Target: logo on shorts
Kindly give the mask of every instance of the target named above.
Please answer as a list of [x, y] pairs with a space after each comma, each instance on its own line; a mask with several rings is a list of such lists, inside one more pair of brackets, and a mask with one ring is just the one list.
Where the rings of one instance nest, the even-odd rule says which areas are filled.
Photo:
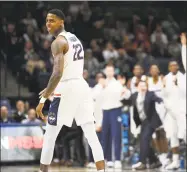
[[54, 123], [56, 121], [55, 114], [56, 113], [50, 112], [48, 116], [49, 121], [50, 123]]

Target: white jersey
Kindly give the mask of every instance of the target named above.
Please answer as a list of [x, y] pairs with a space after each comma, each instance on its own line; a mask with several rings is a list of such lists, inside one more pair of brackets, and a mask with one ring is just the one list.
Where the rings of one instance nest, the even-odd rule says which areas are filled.
[[154, 78], [150, 77], [148, 79], [148, 85], [149, 91], [151, 91], [155, 92], [156, 95], [160, 97], [162, 97], [162, 93], [163, 85], [161, 77], [160, 76], [157, 83], [154, 83], [153, 79]]
[[[149, 91], [153, 91], [158, 97], [163, 98], [163, 84], [162, 79], [160, 76], [159, 78], [156, 84], [155, 82], [154, 84], [153, 77], [149, 77], [148, 80], [148, 89]], [[163, 125], [165, 122], [166, 112], [166, 108], [165, 110], [164, 104], [162, 104], [156, 103], [155, 106], [157, 112], [162, 122]]]
[[82, 79], [83, 77], [84, 58], [84, 52], [82, 44], [78, 38], [73, 34], [69, 32], [62, 32], [57, 36], [64, 36], [66, 39], [68, 43], [69, 48], [67, 52], [64, 56], [64, 66], [63, 75], [60, 81], [55, 90], [55, 93], [59, 93], [59, 89], [61, 84], [61, 82], [72, 79]]
[[60, 35], [65, 37], [68, 43], [69, 48], [67, 52], [64, 56], [64, 66], [63, 75], [61, 79], [61, 81], [72, 79], [82, 78], [83, 76], [84, 58], [84, 52], [82, 44], [78, 38], [73, 34], [69, 32], [62, 32], [58, 35], [60, 36]]
[[[168, 108], [172, 109], [176, 109], [176, 111], [179, 111], [179, 107], [181, 106], [184, 101], [183, 101], [185, 96], [183, 92], [182, 92], [180, 88], [181, 88], [181, 84], [183, 83], [184, 75], [180, 72], [179, 72], [175, 75], [174, 75], [171, 73], [167, 74], [165, 77], [166, 87], [165, 85], [164, 92], [164, 99], [167, 100], [167, 104]], [[176, 86], [174, 83], [174, 81], [177, 77], [177, 81], [178, 85]], [[177, 108], [174, 108], [175, 107]]]

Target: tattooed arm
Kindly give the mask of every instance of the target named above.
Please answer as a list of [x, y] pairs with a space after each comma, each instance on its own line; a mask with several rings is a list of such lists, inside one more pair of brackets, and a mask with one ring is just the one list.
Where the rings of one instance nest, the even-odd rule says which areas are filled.
[[56, 87], [60, 80], [63, 74], [64, 62], [64, 55], [67, 51], [68, 49], [68, 45], [67, 40], [63, 37], [59, 37], [52, 43], [51, 48], [51, 50], [54, 57], [54, 62], [53, 71], [48, 83], [47, 87], [43, 95], [44, 98], [48, 98], [52, 93]]

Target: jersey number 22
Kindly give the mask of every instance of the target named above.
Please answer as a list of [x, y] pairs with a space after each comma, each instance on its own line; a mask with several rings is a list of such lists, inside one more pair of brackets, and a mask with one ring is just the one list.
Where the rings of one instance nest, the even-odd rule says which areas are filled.
[[82, 48], [81, 44], [73, 44], [73, 49], [75, 49], [74, 56], [73, 57], [73, 61], [82, 60], [84, 57], [80, 55], [83, 49]]

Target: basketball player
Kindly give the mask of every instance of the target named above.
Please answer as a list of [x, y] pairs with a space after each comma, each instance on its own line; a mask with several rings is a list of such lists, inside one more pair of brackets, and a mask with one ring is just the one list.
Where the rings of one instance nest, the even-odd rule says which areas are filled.
[[44, 89], [41, 94], [42, 98], [40, 100], [39, 104], [36, 109], [37, 111], [37, 115], [43, 119], [42, 109], [47, 98], [54, 92], [54, 98], [49, 109], [48, 120], [44, 137], [43, 146], [41, 157], [40, 172], [48, 172], [48, 167], [50, 164], [52, 159], [55, 141], [59, 132], [63, 125], [71, 127], [74, 118], [78, 126], [81, 126], [84, 133], [92, 150], [97, 170], [101, 172], [105, 172], [105, 165], [103, 153], [101, 145], [96, 134], [95, 129], [93, 111], [93, 103], [90, 89], [87, 83], [83, 78], [83, 74], [84, 54], [83, 47], [79, 39], [73, 34], [65, 31], [64, 26], [64, 21], [65, 17], [62, 11], [57, 9], [53, 9], [48, 12], [46, 20], [46, 24], [48, 32], [56, 38], [53, 42], [51, 46], [52, 53], [54, 58], [54, 62], [53, 71], [48, 83], [47, 88]]
[[[164, 130], [163, 126], [161, 127], [159, 127], [156, 132], [153, 136], [153, 140], [158, 152], [160, 153], [159, 158], [159, 159], [163, 166], [164, 167], [169, 164], [169, 159], [167, 159], [168, 147], [168, 142], [166, 136], [165, 130]], [[149, 91], [153, 91], [157, 96], [163, 99], [162, 91], [163, 89], [163, 78], [164, 77], [160, 76], [160, 71], [158, 65], [154, 64], [150, 66], [150, 75], [151, 75], [148, 79], [148, 87]], [[161, 107], [160, 104], [156, 104], [156, 109], [163, 124], [166, 122], [165, 119], [166, 110], [165, 109], [162, 105]]]
[[[104, 157], [107, 162], [107, 167], [110, 168], [120, 169], [122, 168], [121, 157], [121, 116], [122, 112], [121, 109], [122, 105], [121, 100], [121, 96], [123, 89], [123, 87], [120, 82], [115, 79], [115, 69], [113, 65], [108, 65], [105, 67], [105, 71], [106, 79], [103, 85], [103, 89], [102, 93], [103, 99], [102, 107], [103, 111], [102, 134], [103, 147], [104, 153]], [[115, 161], [113, 163], [112, 152], [112, 144], [114, 147], [114, 157]]]
[[128, 81], [127, 85], [129, 89], [130, 89], [132, 94], [136, 92], [137, 92], [137, 88], [138, 84], [141, 79], [142, 75], [143, 75], [144, 71], [141, 65], [137, 64], [134, 66], [133, 72], [134, 76]]
[[[141, 79], [142, 75], [143, 75], [144, 71], [141, 65], [137, 64], [134, 67], [133, 72], [134, 76], [128, 81], [127, 86], [130, 91], [131, 91], [131, 95], [132, 94], [138, 91], [138, 84]], [[136, 128], [136, 127], [133, 117], [133, 107], [130, 107], [130, 124], [131, 132], [136, 138], [140, 132], [140, 127]]]
[[182, 52], [182, 60], [185, 71], [186, 73], [186, 47], [187, 49], [186, 44], [187, 44], [186, 37], [186, 33], [182, 33], [181, 36]]
[[172, 158], [172, 163], [167, 166], [166, 169], [169, 170], [178, 169], [180, 165], [179, 160], [179, 138], [184, 138], [186, 125], [186, 115], [184, 111], [185, 108], [183, 96], [182, 95], [180, 89], [181, 82], [184, 78], [183, 74], [179, 71], [179, 66], [177, 62], [178, 61], [172, 60], [169, 64], [169, 69], [170, 73], [165, 76], [164, 81], [164, 100], [165, 106], [167, 109], [167, 122], [165, 126], [167, 136], [169, 137], [170, 141], [170, 143], [173, 155]]
[[[187, 45], [186, 33], [182, 33], [181, 36], [182, 50], [181, 49], [182, 58], [183, 66], [185, 70], [184, 76], [182, 80], [181, 79], [182, 83], [178, 85], [181, 87], [179, 87], [182, 95], [180, 96], [183, 96], [184, 102], [183, 100], [183, 105], [181, 105], [185, 108], [183, 109], [185, 114], [187, 114], [186, 109], [186, 57], [187, 59], [186, 54], [187, 49], [186, 45]], [[184, 140], [186, 143], [186, 133], [185, 131]], [[186, 132], [186, 127], [185, 130]]]

